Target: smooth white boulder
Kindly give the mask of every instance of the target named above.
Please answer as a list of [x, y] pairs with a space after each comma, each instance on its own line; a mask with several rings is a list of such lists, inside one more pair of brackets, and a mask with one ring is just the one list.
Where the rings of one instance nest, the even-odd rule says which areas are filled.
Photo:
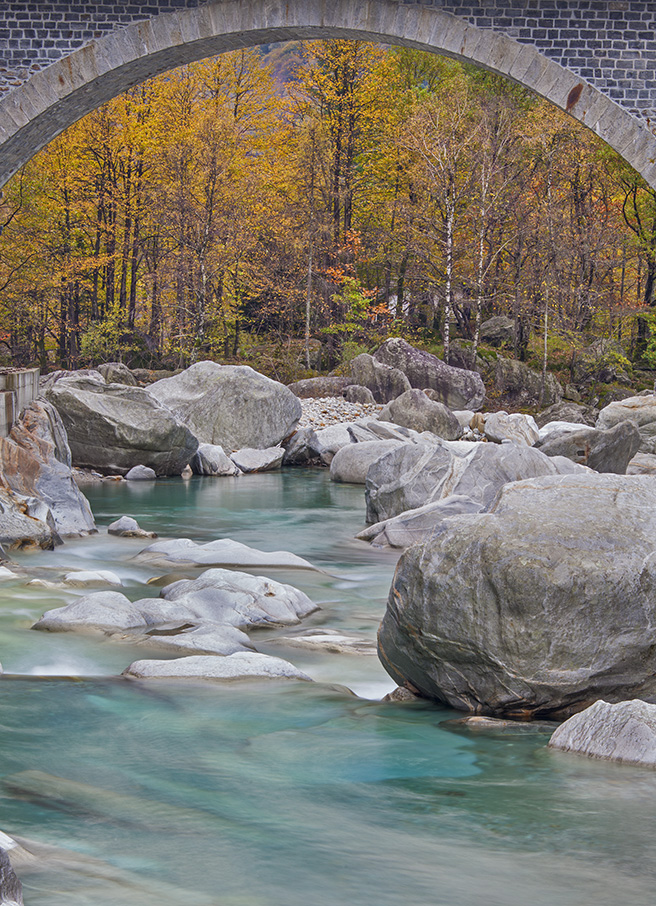
[[562, 724], [554, 733], [549, 742], [549, 747], [560, 750], [623, 763], [656, 766], [656, 704], [650, 704], [638, 699], [612, 704], [600, 699], [585, 710], [574, 715]]
[[208, 567], [217, 566], [239, 568], [288, 568], [317, 569], [305, 559], [286, 551], [263, 552], [229, 539], [220, 539], [200, 545], [190, 539], [172, 539], [164, 541], [158, 541], [142, 550], [134, 559], [141, 561], [146, 561], [165, 568], [183, 565]]
[[206, 656], [191, 656], [167, 661], [153, 660], [142, 660], [134, 662], [121, 674], [132, 678], [180, 678], [223, 680], [237, 680], [253, 678], [280, 679], [288, 679], [312, 681], [310, 677], [283, 659], [254, 652], [239, 652], [226, 657]]

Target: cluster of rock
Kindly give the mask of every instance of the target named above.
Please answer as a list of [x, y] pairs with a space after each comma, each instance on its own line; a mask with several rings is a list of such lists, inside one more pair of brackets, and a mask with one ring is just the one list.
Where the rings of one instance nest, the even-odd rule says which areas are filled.
[[[656, 695], [656, 555], [656, 488], [649, 477], [656, 472], [656, 395], [649, 393], [612, 403], [600, 412], [560, 400], [562, 389], [553, 380], [539, 386], [523, 365], [497, 358], [495, 385], [520, 407], [540, 397], [552, 405], [536, 418], [517, 412], [482, 413], [486, 390], [477, 370], [452, 367], [398, 339], [390, 339], [374, 354], [354, 358], [349, 377], [316, 378], [287, 388], [245, 367], [201, 363], [141, 388], [118, 366], [49, 376], [41, 399], [28, 408], [10, 437], [0, 443], [3, 486], [0, 490], [0, 542], [16, 534], [15, 520], [29, 521], [35, 545], [49, 546], [69, 531], [94, 531], [93, 518], [73, 479], [71, 465], [137, 479], [179, 474], [188, 466], [199, 475], [229, 476], [292, 465], [329, 465], [331, 480], [365, 485], [367, 527], [358, 537], [373, 544], [403, 549], [379, 637], [379, 656], [391, 676], [407, 690], [473, 713], [515, 718], [565, 718], [603, 698], [609, 703]], [[131, 602], [118, 591], [98, 591], [44, 616], [34, 628], [52, 630], [85, 629], [197, 657], [128, 668], [130, 676], [250, 676], [262, 666], [245, 631], [264, 625], [293, 625], [315, 607], [298, 589], [234, 570], [281, 566], [311, 567], [295, 555], [264, 555], [225, 539], [203, 545], [182, 539], [154, 542], [138, 558], [164, 568], [206, 568], [200, 577], [167, 585], [158, 598]], [[134, 521], [123, 519], [109, 531], [128, 537], [145, 537]], [[294, 667], [269, 664], [264, 674], [300, 677]], [[303, 426], [301, 397], [315, 407]]]

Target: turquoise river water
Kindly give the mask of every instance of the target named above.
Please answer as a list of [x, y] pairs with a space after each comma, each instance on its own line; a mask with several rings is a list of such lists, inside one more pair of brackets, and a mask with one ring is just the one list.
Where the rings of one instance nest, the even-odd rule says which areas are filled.
[[[21, 869], [26, 906], [343, 906], [619, 906], [652, 906], [656, 899], [656, 773], [549, 751], [546, 732], [473, 732], [453, 723], [459, 714], [426, 704], [389, 704], [378, 701], [393, 685], [374, 657], [305, 652], [276, 641], [290, 630], [252, 633], [257, 648], [288, 658], [318, 681], [220, 684], [128, 681], [117, 676], [133, 660], [149, 656], [147, 649], [84, 635], [36, 633], [28, 627], [43, 611], [74, 599], [71, 590], [31, 587], [16, 581], [1, 585], [0, 655], [6, 673], [0, 682], [0, 830], [54, 848]], [[87, 489], [101, 534], [69, 542], [54, 552], [17, 556], [22, 564], [49, 570], [103, 568], [117, 571], [132, 598], [158, 594], [146, 581], [158, 572], [131, 562], [142, 542], [108, 537], [102, 526], [127, 513], [161, 535], [206, 541], [225, 536], [266, 550], [289, 549], [326, 570], [268, 573], [303, 588], [323, 609], [304, 623], [375, 638], [397, 557], [352, 540], [365, 515], [362, 488], [330, 484], [326, 472], [292, 471], [233, 479], [168, 480], [152, 484], [106, 483]]]

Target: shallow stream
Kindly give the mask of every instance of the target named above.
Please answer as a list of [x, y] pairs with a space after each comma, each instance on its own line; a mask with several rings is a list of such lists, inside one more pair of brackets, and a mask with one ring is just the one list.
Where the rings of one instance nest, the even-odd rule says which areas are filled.
[[[656, 773], [550, 752], [545, 732], [473, 732], [451, 722], [460, 715], [429, 705], [386, 704], [377, 700], [394, 686], [374, 657], [307, 652], [276, 641], [291, 631], [258, 631], [250, 635], [258, 649], [287, 658], [318, 681], [220, 684], [130, 681], [116, 677], [130, 662], [152, 654], [145, 648], [80, 635], [39, 633], [28, 629], [44, 610], [69, 602], [77, 592], [6, 582], [1, 585], [0, 649], [5, 675], [0, 682], [0, 830], [58, 848], [21, 870], [26, 906], [145, 906], [188, 903], [192, 906], [468, 906], [654, 906], [656, 885]], [[158, 572], [130, 561], [144, 542], [107, 536], [102, 527], [124, 513], [160, 535], [206, 541], [226, 536], [264, 550], [290, 549], [326, 572], [276, 570], [269, 575], [300, 587], [323, 608], [303, 626], [338, 629], [374, 639], [397, 558], [353, 540], [365, 514], [362, 488], [330, 484], [326, 472], [291, 471], [232, 479], [169, 480], [152, 484], [106, 483], [86, 489], [100, 529], [99, 536], [70, 541], [56, 552], [17, 556], [21, 563], [47, 570], [106, 568], [119, 573], [131, 598], [158, 594], [158, 587], [144, 584]]]

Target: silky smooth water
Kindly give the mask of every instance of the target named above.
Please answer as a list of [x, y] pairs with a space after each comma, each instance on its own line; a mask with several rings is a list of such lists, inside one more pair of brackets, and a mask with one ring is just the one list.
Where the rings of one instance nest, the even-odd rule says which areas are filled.
[[[287, 657], [321, 682], [252, 682], [224, 684], [129, 681], [115, 676], [133, 660], [149, 654], [144, 648], [83, 635], [33, 633], [28, 626], [44, 609], [73, 599], [71, 590], [30, 588], [16, 582], [3, 584], [0, 635], [5, 676], [0, 683], [0, 829], [57, 847], [46, 860], [21, 868], [27, 906], [148, 906], [158, 903], [228, 906], [393, 906], [470, 906], [479, 902], [491, 906], [652, 906], [656, 898], [656, 773], [549, 751], [545, 732], [474, 733], [453, 722], [458, 714], [426, 704], [389, 704], [375, 700], [392, 687], [375, 658], [305, 653], [275, 641], [290, 630], [252, 633], [257, 648]], [[372, 638], [382, 614], [396, 558], [351, 540], [364, 515], [362, 488], [332, 485], [324, 472], [290, 472], [237, 479], [162, 481], [152, 485], [104, 484], [88, 491], [100, 527], [126, 513], [163, 535], [204, 541], [226, 536], [267, 550], [288, 549], [310, 560], [326, 572], [275, 571], [274, 577], [300, 586], [323, 607], [304, 624], [342, 629]], [[70, 542], [56, 552], [21, 557], [21, 562], [49, 571], [94, 566], [115, 569], [133, 598], [158, 593], [145, 583], [157, 572], [130, 562], [143, 543], [101, 535]]]

